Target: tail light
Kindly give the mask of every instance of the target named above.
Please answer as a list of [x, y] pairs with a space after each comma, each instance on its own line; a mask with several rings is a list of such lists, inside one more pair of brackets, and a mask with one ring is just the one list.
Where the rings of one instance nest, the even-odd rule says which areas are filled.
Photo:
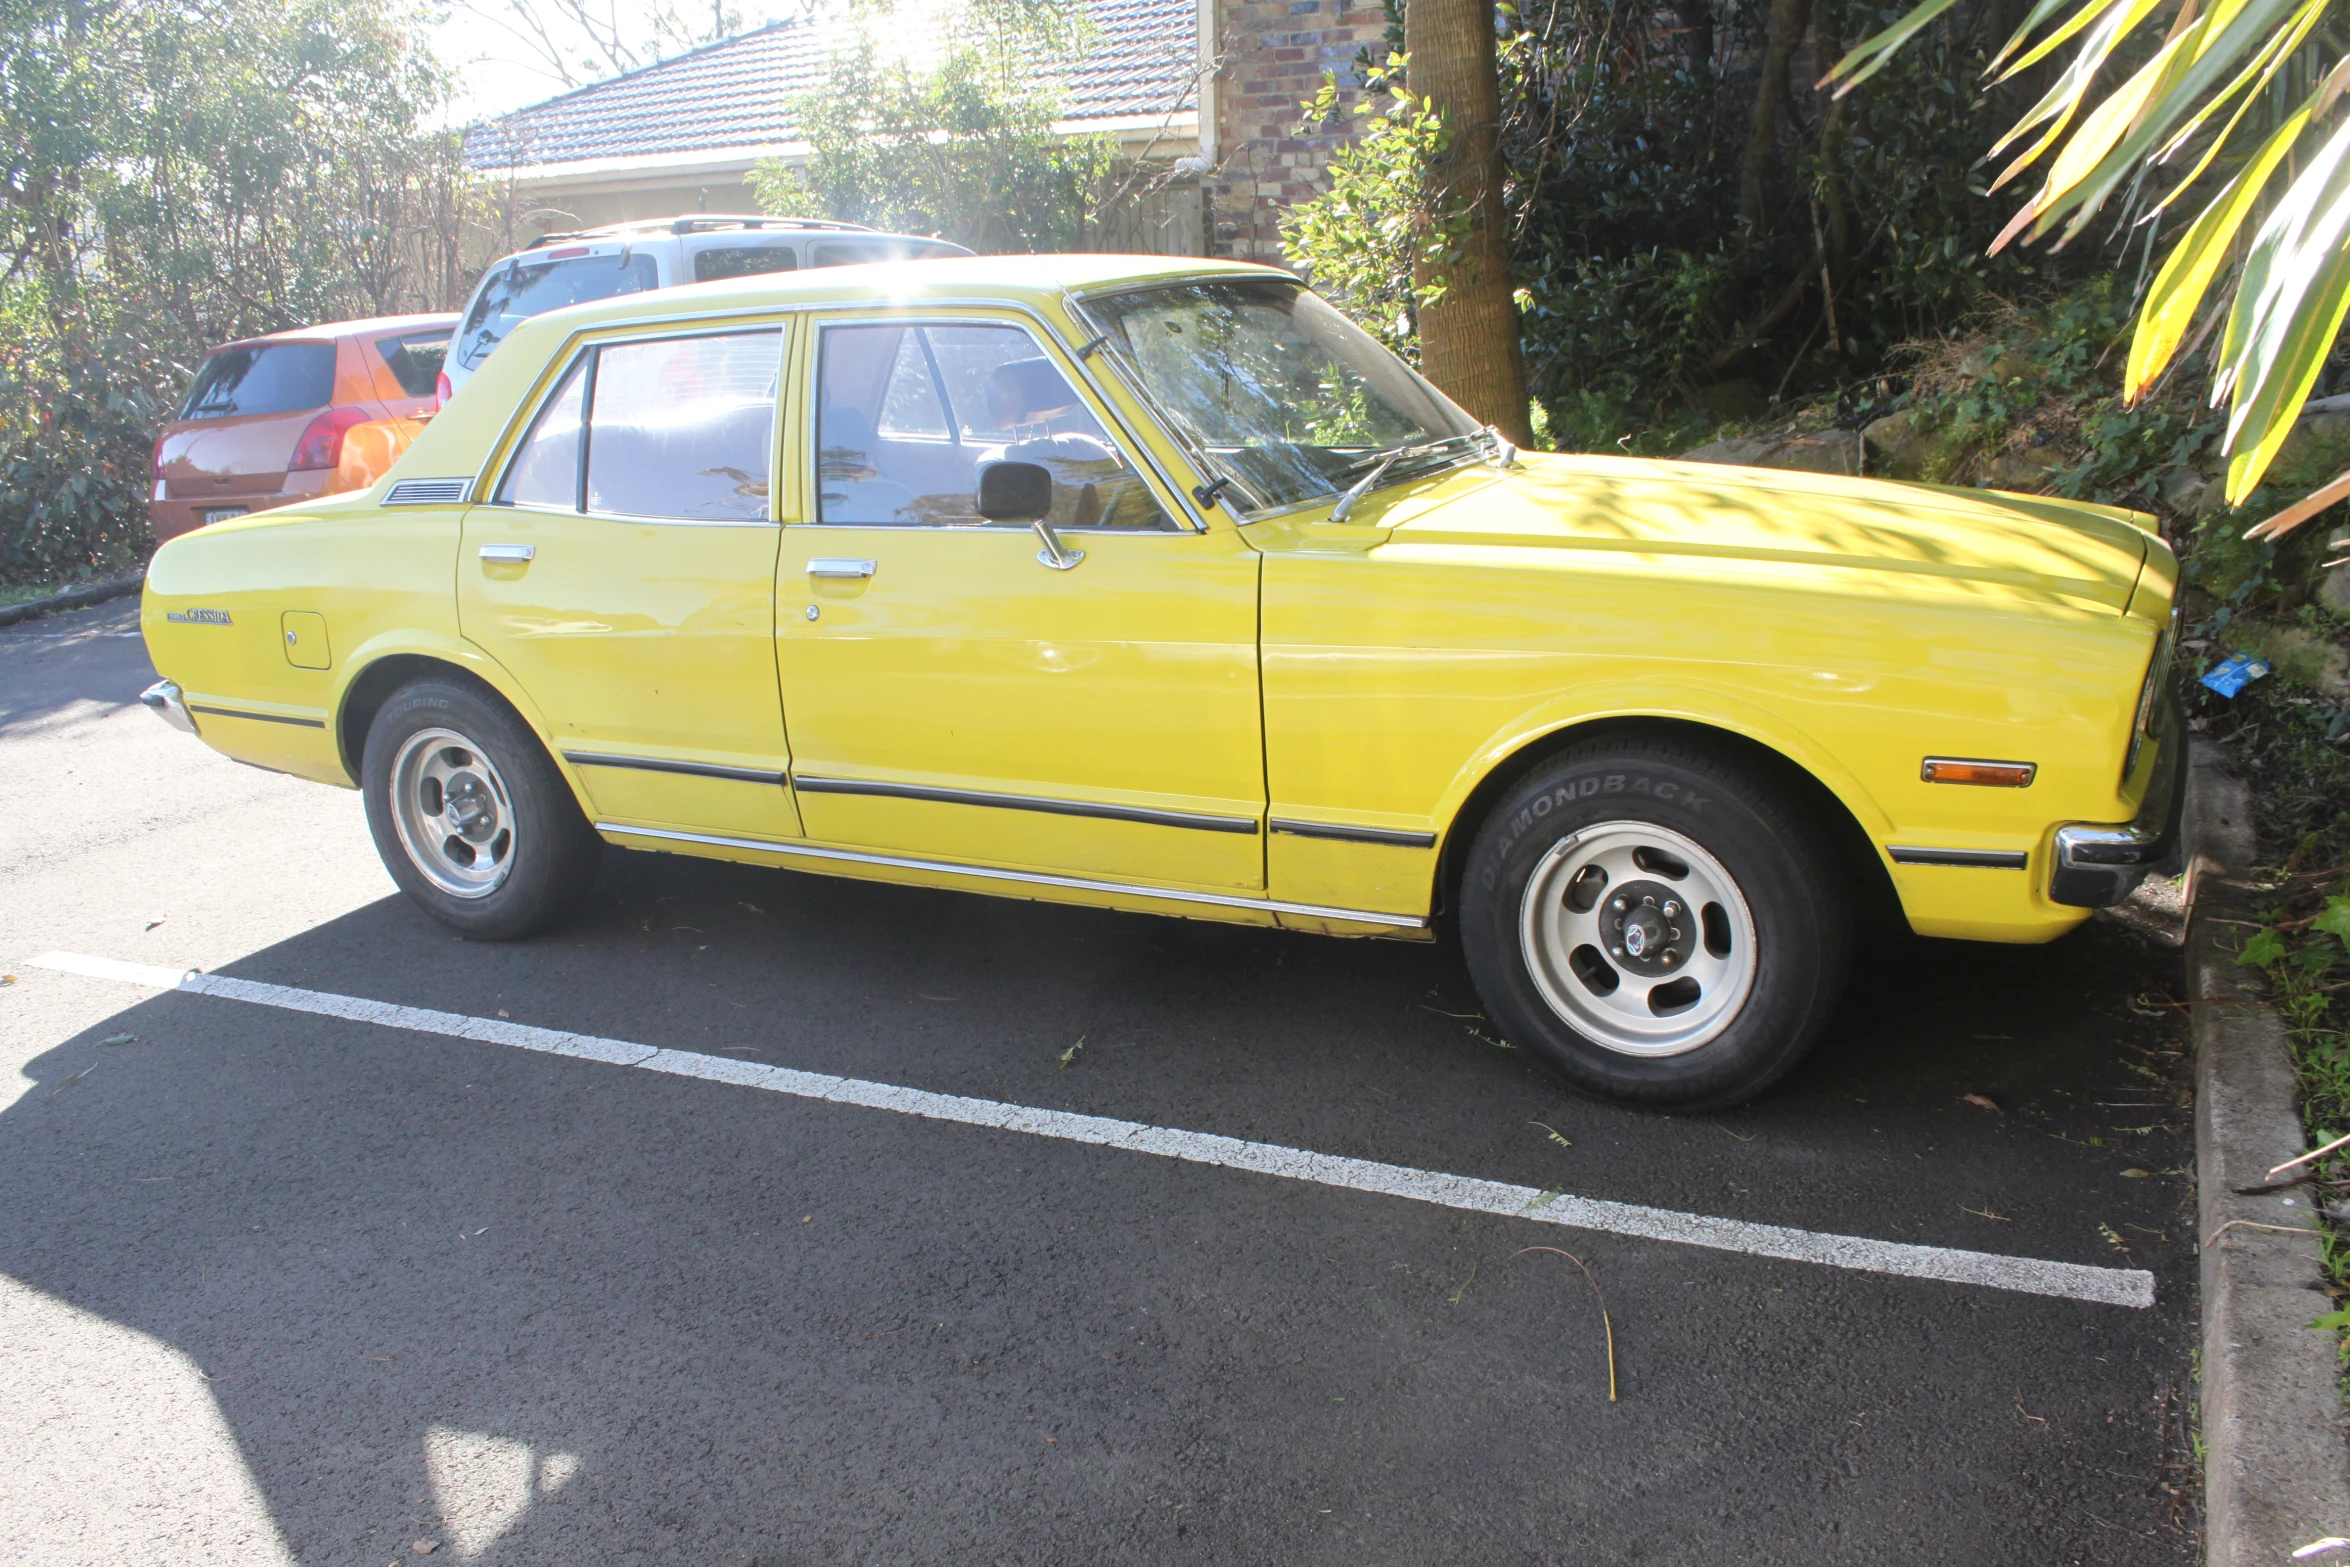
[[327, 408], [312, 419], [300, 436], [288, 466], [289, 472], [332, 469], [340, 464], [345, 435], [352, 427], [368, 421], [371, 416], [367, 410], [353, 405]]
[[445, 370], [436, 375], [435, 411], [445, 406], [453, 394], [453, 385]]

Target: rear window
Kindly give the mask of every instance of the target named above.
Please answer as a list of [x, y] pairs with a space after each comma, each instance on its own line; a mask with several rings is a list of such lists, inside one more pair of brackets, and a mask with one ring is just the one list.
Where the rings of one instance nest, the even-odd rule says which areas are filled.
[[758, 247], [715, 247], [699, 251], [694, 258], [694, 275], [697, 282], [721, 280], [797, 269], [798, 259], [796, 251], [789, 244]]
[[812, 248], [811, 265], [820, 267], [936, 257], [961, 254], [952, 246], [901, 240], [823, 241]]
[[456, 339], [456, 363], [468, 373], [478, 368], [516, 325], [539, 314], [576, 304], [657, 289], [656, 262], [649, 256], [600, 255], [560, 261], [513, 264], [500, 268], [482, 289], [467, 314]]
[[222, 349], [208, 356], [201, 365], [179, 417], [185, 421], [253, 414], [279, 414], [321, 408], [332, 400], [336, 348], [330, 343], [269, 343]]
[[450, 335], [445, 328], [376, 339], [375, 347], [404, 391], [410, 396], [428, 397], [437, 391], [437, 380], [448, 350]]

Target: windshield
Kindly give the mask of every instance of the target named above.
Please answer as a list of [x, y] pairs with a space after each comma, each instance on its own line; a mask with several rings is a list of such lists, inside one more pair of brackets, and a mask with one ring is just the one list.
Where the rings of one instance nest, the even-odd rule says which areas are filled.
[[519, 322], [567, 306], [658, 288], [655, 263], [650, 256], [628, 256], [624, 253], [558, 261], [510, 264], [492, 275], [475, 299], [458, 334], [454, 362], [466, 372], [476, 370]]
[[1270, 510], [1340, 493], [1400, 448], [1433, 447], [1398, 458], [1383, 475], [1390, 480], [1474, 453], [1482, 429], [1471, 417], [1324, 301], [1298, 284], [1278, 279], [1239, 278], [1185, 283], [1108, 296], [1084, 306], [1171, 424], [1219, 472], [1247, 511]]

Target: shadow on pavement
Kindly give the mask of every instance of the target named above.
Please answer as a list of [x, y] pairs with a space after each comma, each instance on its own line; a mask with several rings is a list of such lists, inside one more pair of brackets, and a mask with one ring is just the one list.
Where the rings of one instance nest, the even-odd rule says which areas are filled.
[[[2166, 961], [2105, 929], [2035, 952], [1907, 943], [1863, 975], [1827, 1047], [1778, 1093], [1730, 1116], [1677, 1122], [1579, 1102], [1481, 1034], [1466, 984], [1448, 953], [882, 887], [617, 853], [579, 926], [518, 947], [469, 945], [388, 899], [232, 967], [248, 977], [1025, 1103], [1065, 1107], [1739, 1217], [2156, 1271], [2163, 1304], [2145, 1313], [1782, 1264], [1574, 1232], [186, 995], [144, 999], [33, 1063], [39, 1084], [0, 1117], [0, 1273], [183, 1350], [201, 1369], [297, 1561], [409, 1562], [412, 1540], [484, 1563], [1407, 1562], [2186, 1561], [2179, 1504], [2150, 1487], [2171, 1460], [2192, 1303], [2181, 1181], [2185, 1140], [2162, 1060], [2179, 1030], [2130, 1006]], [[1608, 1288], [1625, 1398], [1606, 1402], [1605, 1347], [1587, 1287], [1526, 1245], [1570, 1246]], [[2115, 1103], [2140, 1082], [2137, 1140], [2111, 1142]]]

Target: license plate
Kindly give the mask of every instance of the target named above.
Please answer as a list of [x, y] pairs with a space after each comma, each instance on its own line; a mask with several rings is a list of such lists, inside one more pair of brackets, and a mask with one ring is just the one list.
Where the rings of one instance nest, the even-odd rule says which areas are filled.
[[247, 514], [251, 508], [247, 506], [235, 506], [204, 508], [200, 513], [202, 523], [208, 525]]

